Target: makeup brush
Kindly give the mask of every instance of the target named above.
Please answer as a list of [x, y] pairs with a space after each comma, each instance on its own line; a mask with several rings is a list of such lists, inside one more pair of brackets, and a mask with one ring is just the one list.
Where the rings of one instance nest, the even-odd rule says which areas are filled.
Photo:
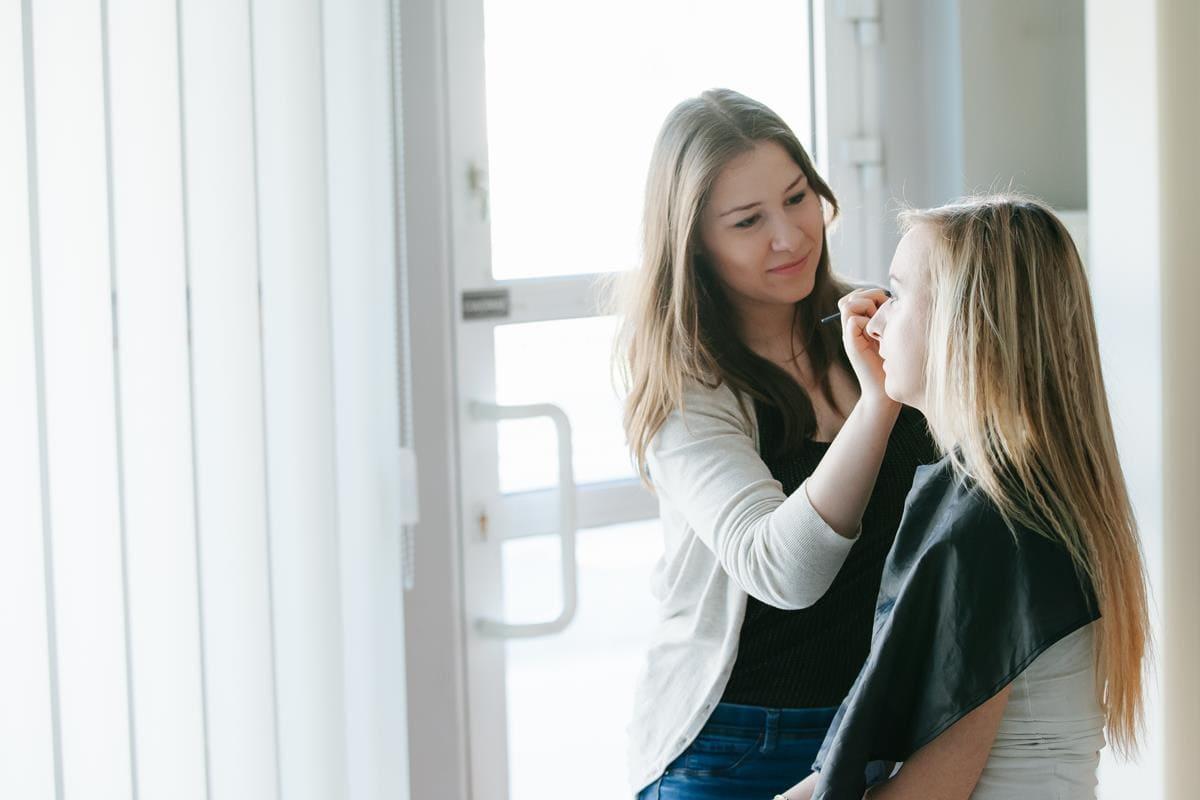
[[[840, 311], [821, 319], [819, 324], [826, 324], [840, 318], [841, 314]], [[891, 290], [884, 289], [880, 290], [888, 297], [891, 298], [893, 294], [889, 291]]]

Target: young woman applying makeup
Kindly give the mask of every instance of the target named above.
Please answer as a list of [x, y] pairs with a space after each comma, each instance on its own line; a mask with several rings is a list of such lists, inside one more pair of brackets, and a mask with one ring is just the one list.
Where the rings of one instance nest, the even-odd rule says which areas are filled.
[[[642, 263], [625, 297], [621, 361], [627, 386], [625, 428], [634, 460], [660, 501], [665, 547], [651, 586], [659, 603], [658, 626], [641, 676], [630, 733], [630, 774], [634, 793], [657, 800], [768, 798], [794, 783], [797, 768], [807, 769], [868, 651], [879, 579], [916, 467], [937, 458], [922, 416], [887, 397], [874, 344], [863, 339], [861, 325], [887, 297], [881, 289], [855, 290], [832, 273], [825, 228], [837, 211], [836, 200], [793, 133], [768, 107], [729, 90], [713, 90], [679, 104], [668, 116], [656, 143], [647, 182]], [[818, 323], [840, 305], [853, 318], [844, 328]]]

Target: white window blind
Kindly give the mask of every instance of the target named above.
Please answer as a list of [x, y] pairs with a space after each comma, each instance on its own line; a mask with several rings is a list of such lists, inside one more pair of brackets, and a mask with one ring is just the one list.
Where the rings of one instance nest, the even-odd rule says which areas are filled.
[[0, 648], [0, 798], [181, 798], [245, 800], [407, 797], [400, 509], [395, 499], [401, 400], [397, 393], [393, 12], [388, 0], [186, 0], [148, 5], [121, 0], [25, 0], [0, 7], [0, 352]]

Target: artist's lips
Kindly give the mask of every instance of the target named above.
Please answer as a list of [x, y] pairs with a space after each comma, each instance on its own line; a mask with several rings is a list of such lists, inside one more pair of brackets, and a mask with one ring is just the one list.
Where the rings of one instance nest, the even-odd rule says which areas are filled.
[[805, 256], [800, 260], [779, 266], [768, 270], [769, 273], [779, 275], [790, 275], [800, 272], [806, 266], [809, 256]]

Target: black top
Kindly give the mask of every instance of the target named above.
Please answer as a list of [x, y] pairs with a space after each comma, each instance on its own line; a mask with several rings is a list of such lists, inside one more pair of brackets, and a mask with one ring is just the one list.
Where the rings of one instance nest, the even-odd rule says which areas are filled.
[[1092, 587], [1060, 542], [1018, 525], [1010, 529], [989, 499], [969, 480], [958, 480], [948, 459], [919, 470], [892, 550], [887, 559], [874, 618], [874, 633], [868, 658], [836, 716], [813, 768], [821, 772], [813, 800], [859, 800], [881, 762], [902, 762], [943, 731], [1004, 688], [1038, 656], [1057, 641], [1099, 617]]
[[[824, 597], [804, 610], [779, 610], [750, 597], [739, 637], [738, 653], [722, 702], [781, 708], [837, 707], [845, 697], [869, 652], [875, 606], [884, 563], [891, 547], [917, 466], [934, 462], [938, 455], [921, 413], [904, 406], [891, 433], [875, 486], [864, 513], [861, 533]], [[797, 451], [774, 457], [767, 455], [782, 431], [782, 417], [776, 409], [756, 403], [760, 450], [772, 476], [782, 484], [783, 491], [790, 496], [815, 469], [830, 443], [809, 441]]]

